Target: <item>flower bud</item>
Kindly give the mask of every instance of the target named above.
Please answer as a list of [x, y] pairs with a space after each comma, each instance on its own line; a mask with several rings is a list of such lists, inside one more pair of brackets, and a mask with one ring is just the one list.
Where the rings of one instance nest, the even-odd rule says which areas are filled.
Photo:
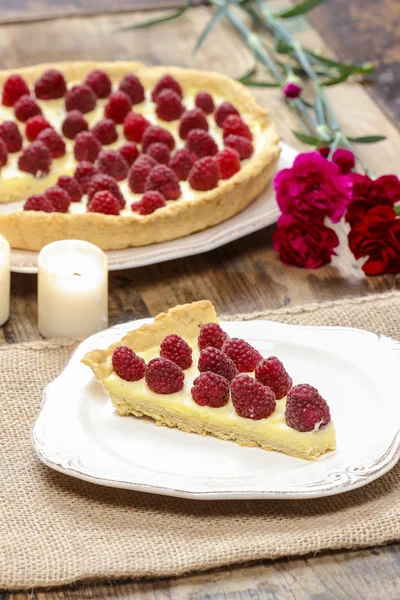
[[298, 98], [302, 91], [302, 83], [300, 79], [296, 77], [292, 77], [286, 81], [283, 87], [283, 92], [286, 98], [293, 99]]
[[346, 174], [352, 171], [355, 166], [355, 158], [352, 152], [350, 150], [339, 148], [333, 152], [332, 161], [336, 163], [340, 168], [343, 174]]

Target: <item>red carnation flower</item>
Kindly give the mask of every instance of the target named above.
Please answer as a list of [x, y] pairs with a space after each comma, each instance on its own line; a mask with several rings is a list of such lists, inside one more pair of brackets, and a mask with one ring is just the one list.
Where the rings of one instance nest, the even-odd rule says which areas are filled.
[[359, 220], [363, 219], [364, 215], [374, 206], [381, 205], [392, 207], [395, 203], [400, 201], [400, 180], [394, 175], [385, 175], [373, 181], [370, 177], [356, 173], [350, 174], [353, 184], [353, 191], [352, 200], [347, 209], [346, 214], [346, 220], [352, 226]]

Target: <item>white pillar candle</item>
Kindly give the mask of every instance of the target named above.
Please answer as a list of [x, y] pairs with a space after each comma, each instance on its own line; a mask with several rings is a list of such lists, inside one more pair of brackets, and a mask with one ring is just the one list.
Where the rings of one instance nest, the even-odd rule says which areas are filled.
[[10, 246], [6, 239], [0, 235], [0, 327], [8, 320], [10, 309]]
[[39, 255], [38, 266], [38, 324], [40, 333], [46, 338], [63, 337], [73, 337], [93, 334], [108, 327], [108, 263], [107, 258], [103, 251], [91, 243], [75, 240], [65, 240], [52, 243], [43, 248]]

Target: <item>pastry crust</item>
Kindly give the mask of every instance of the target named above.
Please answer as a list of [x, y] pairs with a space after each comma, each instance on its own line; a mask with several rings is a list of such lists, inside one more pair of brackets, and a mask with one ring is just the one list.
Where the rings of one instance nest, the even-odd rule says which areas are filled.
[[[52, 64], [46, 64], [0, 72], [0, 85], [12, 72], [20, 73], [31, 85], [48, 67], [62, 70], [68, 82], [83, 80], [88, 72], [96, 68], [105, 69], [115, 83], [128, 72], [136, 72], [147, 89], [152, 88], [159, 78], [168, 72], [178, 79], [185, 91], [205, 89], [235, 104], [241, 112], [245, 113], [248, 124], [259, 129], [263, 142], [262, 147], [243, 165], [241, 170], [229, 180], [221, 181], [218, 187], [208, 192], [196, 193], [194, 199], [172, 202], [166, 207], [146, 216], [135, 214], [116, 216], [91, 213], [76, 214], [46, 213], [31, 211], [18, 211], [0, 215], [0, 234], [6, 237], [14, 248], [37, 251], [50, 242], [62, 239], [80, 239], [92, 242], [104, 250], [113, 250], [147, 245], [179, 238], [213, 226], [230, 218], [244, 209], [262, 192], [272, 179], [280, 153], [277, 134], [274, 126], [269, 120], [267, 110], [259, 106], [249, 91], [240, 83], [217, 73], [171, 67], [149, 67], [137, 62], [67, 62]], [[41, 181], [29, 176], [19, 179], [6, 193], [2, 193], [0, 176], [0, 202], [10, 202], [44, 190], [54, 183], [51, 173]]]

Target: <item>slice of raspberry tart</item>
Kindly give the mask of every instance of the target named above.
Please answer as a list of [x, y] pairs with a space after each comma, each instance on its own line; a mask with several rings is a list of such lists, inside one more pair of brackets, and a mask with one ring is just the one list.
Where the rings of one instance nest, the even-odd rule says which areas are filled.
[[308, 384], [294, 385], [282, 362], [275, 356], [264, 358], [258, 350], [242, 339], [230, 338], [220, 326], [213, 305], [208, 300], [177, 306], [157, 316], [152, 322], [132, 331], [105, 350], [93, 350], [86, 355], [82, 362], [91, 368], [96, 378], [103, 386], [119, 414], [151, 417], [159, 424], [203, 435], [210, 434], [223, 440], [232, 440], [242, 446], [258, 447], [313, 461], [336, 446], [335, 431], [327, 403], [315, 388]]

